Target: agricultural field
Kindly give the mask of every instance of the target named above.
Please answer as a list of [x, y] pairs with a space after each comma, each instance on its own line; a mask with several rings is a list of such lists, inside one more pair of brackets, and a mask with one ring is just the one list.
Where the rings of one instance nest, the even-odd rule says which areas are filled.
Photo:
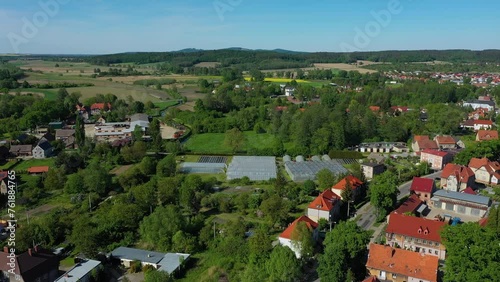
[[[368, 73], [374, 73], [378, 71], [363, 68], [359, 67], [360, 65], [354, 65], [342, 63], [316, 63], [315, 65], [314, 63], [314, 68], [321, 69], [335, 69], [349, 71], [357, 71], [361, 73], [361, 74]], [[363, 63], [361, 66], [364, 65], [369, 65], [369, 63]]]
[[[185, 148], [193, 153], [200, 154], [232, 154], [231, 148], [227, 147], [224, 143], [225, 135], [224, 133], [206, 133], [204, 134], [200, 134], [194, 135], [187, 140], [185, 144]], [[245, 138], [245, 142], [243, 150], [248, 150], [252, 148], [261, 149], [271, 148], [272, 145], [275, 138], [272, 134], [258, 134], [252, 131], [248, 131], [244, 132]]]

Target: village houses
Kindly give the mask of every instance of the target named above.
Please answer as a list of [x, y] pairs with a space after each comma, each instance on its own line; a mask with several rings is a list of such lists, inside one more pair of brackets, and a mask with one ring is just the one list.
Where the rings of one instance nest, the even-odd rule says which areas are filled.
[[294, 252], [297, 258], [301, 258], [301, 253], [302, 251], [298, 242], [294, 242], [293, 234], [295, 229], [300, 222], [303, 222], [311, 232], [314, 240], [318, 240], [319, 232], [318, 228], [318, 224], [308, 217], [306, 216], [301, 216], [289, 225], [279, 236], [279, 242], [280, 244], [289, 248]]
[[426, 150], [422, 151], [420, 155], [420, 162], [423, 163], [425, 162], [430, 164], [432, 169], [436, 170], [440, 170], [443, 169], [445, 165], [449, 163], [453, 160], [453, 156], [450, 152], [442, 151], [426, 149]]
[[335, 220], [339, 216], [341, 203], [341, 197], [330, 190], [332, 189], [326, 189], [308, 205], [307, 216], [312, 220], [316, 222], [320, 219], [324, 219], [330, 222]]
[[441, 241], [440, 231], [447, 225], [447, 222], [423, 218], [407, 215], [392, 212], [388, 217], [388, 224], [386, 230], [386, 243], [392, 247], [418, 252], [424, 254], [436, 256], [441, 260], [444, 260], [446, 256], [446, 251], [444, 246]]
[[475, 187], [475, 175], [472, 169], [466, 166], [457, 165], [457, 164], [448, 163], [443, 170], [441, 174], [441, 187], [446, 190], [460, 192], [464, 190], [468, 187]]
[[366, 265], [368, 272], [372, 275], [383, 281], [404, 282], [402, 281], [433, 282], [437, 282], [439, 260], [437, 256], [433, 255], [423, 254], [394, 247], [375, 244], [370, 244], [368, 259]]
[[428, 205], [430, 205], [432, 195], [436, 189], [435, 183], [433, 179], [417, 177], [414, 177], [410, 188], [410, 194], [416, 194], [419, 198], [420, 200], [424, 202]]
[[500, 183], [500, 163], [496, 161], [493, 162], [486, 158], [472, 158], [469, 162], [468, 167], [474, 172], [475, 176], [475, 181], [479, 183], [488, 184], [492, 184], [496, 185]]
[[475, 141], [485, 141], [494, 140], [498, 140], [498, 131], [496, 130], [478, 130]]

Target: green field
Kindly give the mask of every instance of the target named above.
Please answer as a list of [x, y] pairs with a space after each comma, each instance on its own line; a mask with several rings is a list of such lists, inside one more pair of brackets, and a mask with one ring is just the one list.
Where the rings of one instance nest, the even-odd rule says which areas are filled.
[[[185, 144], [186, 149], [196, 154], [232, 154], [231, 148], [224, 145], [225, 133], [207, 133], [205, 134], [200, 134], [194, 135], [188, 139], [188, 140]], [[272, 145], [275, 138], [272, 134], [258, 134], [249, 130], [248, 132], [244, 132], [245, 138], [245, 143], [242, 151], [247, 151], [252, 148], [261, 149], [271, 148]]]
[[45, 166], [54, 167], [55, 165], [55, 159], [53, 158], [50, 158], [46, 159], [36, 159], [24, 160], [18, 163], [14, 168], [16, 170], [26, 170], [31, 167], [36, 166]]

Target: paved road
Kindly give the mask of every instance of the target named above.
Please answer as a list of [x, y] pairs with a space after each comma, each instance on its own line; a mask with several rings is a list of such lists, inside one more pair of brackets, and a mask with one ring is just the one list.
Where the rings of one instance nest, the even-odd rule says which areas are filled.
[[[376, 220], [376, 210], [369, 202], [358, 210], [357, 215], [360, 216], [357, 222], [358, 226], [359, 226], [366, 230], [371, 229]], [[403, 184], [398, 187], [400, 193], [398, 196], [398, 200], [399, 200], [410, 194], [411, 181], [410, 181]], [[424, 178], [429, 178], [434, 179], [441, 175], [441, 171], [439, 171], [434, 173], [424, 176]]]
[[[386, 224], [381, 224], [377, 227], [373, 226], [376, 220], [376, 211], [374, 207], [369, 202], [366, 204], [357, 211], [357, 215], [360, 216], [356, 224], [365, 230], [373, 230], [374, 232], [373, 236], [370, 243], [373, 243], [383, 229]], [[410, 189], [412, 181], [410, 181], [403, 184], [398, 187], [400, 193], [397, 198], [399, 200], [410, 194]], [[440, 177], [442, 171], [438, 171], [436, 172], [422, 177], [427, 178], [435, 179], [436, 177]], [[322, 280], [318, 279], [313, 282], [319, 282]], [[352, 221], [354, 218], [351, 218]]]

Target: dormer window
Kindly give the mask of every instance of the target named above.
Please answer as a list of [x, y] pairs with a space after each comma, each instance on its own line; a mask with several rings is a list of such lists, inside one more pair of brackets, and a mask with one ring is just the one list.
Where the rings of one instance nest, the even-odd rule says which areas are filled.
[[421, 234], [422, 233], [422, 229], [421, 226], [418, 230], [418, 234]]
[[425, 235], [428, 235], [429, 232], [427, 228], [424, 232]]

